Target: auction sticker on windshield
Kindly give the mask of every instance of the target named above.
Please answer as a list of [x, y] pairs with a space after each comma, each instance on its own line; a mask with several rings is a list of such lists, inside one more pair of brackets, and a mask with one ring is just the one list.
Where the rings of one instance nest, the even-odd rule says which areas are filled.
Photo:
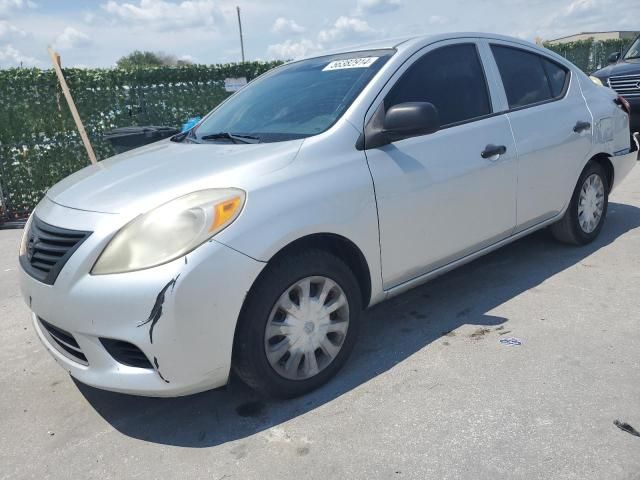
[[324, 67], [322, 71], [327, 71], [344, 69], [355, 68], [367, 68], [371, 66], [379, 57], [358, 57], [360, 58], [355, 58], [339, 60], [333, 61]]

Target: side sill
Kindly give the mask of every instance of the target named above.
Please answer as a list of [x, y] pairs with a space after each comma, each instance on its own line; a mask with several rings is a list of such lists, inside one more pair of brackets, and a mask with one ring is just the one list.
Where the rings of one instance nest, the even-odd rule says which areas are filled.
[[482, 249], [474, 253], [469, 254], [448, 264], [431, 271], [386, 290], [386, 295], [385, 300], [405, 292], [417, 286], [427, 282], [456, 268], [472, 261], [517, 240], [558, 221], [563, 216], [564, 211], [557, 215], [540, 223], [530, 227], [496, 243]]

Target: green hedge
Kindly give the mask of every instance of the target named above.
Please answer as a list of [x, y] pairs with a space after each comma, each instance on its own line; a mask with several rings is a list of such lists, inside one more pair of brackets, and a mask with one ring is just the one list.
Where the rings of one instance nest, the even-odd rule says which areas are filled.
[[[64, 69], [65, 76], [77, 107], [98, 158], [103, 159], [114, 154], [109, 143], [103, 140], [103, 133], [117, 127], [143, 125], [179, 126], [192, 116], [204, 115], [229, 95], [224, 88], [224, 78], [245, 77], [250, 80], [270, 69], [279, 63], [248, 62], [241, 64], [150, 68], [131, 70], [109, 69]], [[90, 163], [53, 70], [25, 69], [0, 70], [0, 189], [4, 194], [5, 216], [12, 217], [21, 215], [31, 210], [51, 185]]]
[[626, 40], [620, 39], [601, 41], [596, 41], [592, 38], [589, 39], [561, 44], [552, 45], [547, 42], [543, 43], [545, 47], [561, 55], [569, 60], [585, 72], [589, 74], [608, 65], [607, 59], [612, 52], [623, 52], [629, 47], [633, 40]]

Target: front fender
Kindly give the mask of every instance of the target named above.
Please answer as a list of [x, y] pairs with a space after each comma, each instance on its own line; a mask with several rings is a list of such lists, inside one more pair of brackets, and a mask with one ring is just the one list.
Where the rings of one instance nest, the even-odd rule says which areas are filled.
[[297, 239], [317, 233], [335, 234], [347, 238], [361, 250], [370, 268], [372, 289], [372, 304], [383, 296], [377, 211], [373, 184], [364, 153], [355, 149], [358, 132], [348, 124], [341, 129], [335, 130], [329, 140], [325, 134], [306, 140], [293, 164], [273, 174], [249, 191], [243, 212], [233, 225], [216, 236], [216, 240], [259, 261], [268, 261], [279, 251]]

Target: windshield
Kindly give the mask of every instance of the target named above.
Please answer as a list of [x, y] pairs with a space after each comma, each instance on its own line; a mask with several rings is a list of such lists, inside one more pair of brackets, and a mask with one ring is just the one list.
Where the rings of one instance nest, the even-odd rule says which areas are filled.
[[228, 133], [240, 140], [243, 135], [263, 142], [274, 142], [302, 138], [318, 134], [326, 130], [336, 122], [377, 72], [394, 52], [394, 50], [376, 50], [327, 56], [305, 60], [280, 67], [264, 75], [238, 92], [208, 115], [190, 136], [203, 140], [229, 139]]
[[640, 58], [640, 35], [634, 42], [630, 48], [627, 51], [624, 57], [624, 59]]

